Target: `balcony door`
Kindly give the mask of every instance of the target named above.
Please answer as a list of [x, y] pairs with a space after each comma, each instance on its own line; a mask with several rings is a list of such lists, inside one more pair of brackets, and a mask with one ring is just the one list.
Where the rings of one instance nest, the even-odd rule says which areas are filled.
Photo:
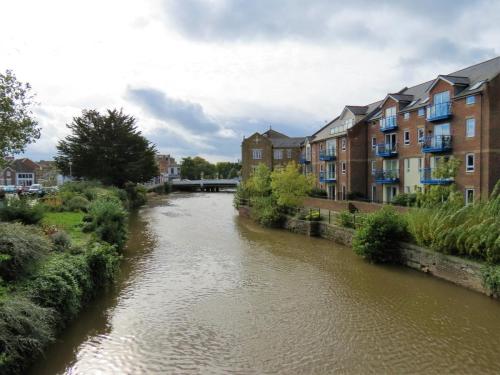
[[448, 142], [450, 138], [451, 132], [450, 125], [451, 124], [448, 123], [444, 124], [434, 125], [434, 132], [433, 136], [432, 145], [434, 147], [441, 147], [445, 146], [445, 142]]
[[396, 106], [391, 107], [387, 108], [386, 108], [385, 112], [385, 116], [387, 117], [391, 117], [396, 115]]
[[396, 143], [397, 139], [396, 137], [396, 133], [392, 133], [390, 134], [386, 134], [385, 137], [385, 144], [387, 149], [390, 150], [394, 150], [396, 147]]
[[333, 140], [327, 140], [326, 145], [327, 155], [336, 155], [336, 139], [331, 139]]
[[434, 95], [434, 105], [437, 105], [450, 102], [450, 92], [448, 91], [444, 91], [446, 92], [441, 92]]
[[327, 189], [328, 197], [329, 199], [336, 200], [336, 188], [334, 184], [330, 184]]

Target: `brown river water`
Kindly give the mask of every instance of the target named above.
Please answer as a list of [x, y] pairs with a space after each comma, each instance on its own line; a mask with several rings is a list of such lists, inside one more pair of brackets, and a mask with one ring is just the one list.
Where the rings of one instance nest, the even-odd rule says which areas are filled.
[[298, 374], [465, 373], [469, 374], [500, 373], [500, 302], [404, 267], [370, 265], [354, 255], [351, 249], [328, 241], [260, 227], [247, 219], [239, 218], [232, 205], [232, 195], [227, 193], [197, 194], [176, 194], [157, 200], [130, 218], [131, 236], [116, 287], [102, 295], [89, 306], [35, 365], [30, 373], [40, 375], [66, 374]]

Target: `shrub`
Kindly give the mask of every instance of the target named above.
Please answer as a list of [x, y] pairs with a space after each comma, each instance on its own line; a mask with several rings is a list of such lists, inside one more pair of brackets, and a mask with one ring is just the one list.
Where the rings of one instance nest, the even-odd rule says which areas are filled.
[[396, 262], [400, 260], [400, 254], [398, 242], [406, 237], [406, 224], [402, 217], [391, 207], [386, 207], [374, 213], [367, 215], [359, 229], [356, 232], [353, 241], [353, 248], [356, 254], [362, 256], [369, 261], [377, 263]]
[[311, 210], [304, 216], [304, 220], [309, 221], [320, 221], [322, 220], [322, 216], [321, 215], [320, 210]]
[[40, 307], [22, 296], [14, 295], [9, 298], [0, 300], [0, 374], [18, 374], [22, 373], [26, 366], [28, 361], [41, 354], [45, 346], [53, 340], [53, 315], [50, 309]]
[[104, 244], [95, 243], [90, 245], [89, 249], [86, 255], [88, 265], [94, 285], [99, 286], [103, 286], [112, 282], [119, 268], [119, 262], [121, 258], [115, 246]]
[[98, 238], [113, 245], [117, 245], [118, 249], [122, 249], [127, 239], [127, 214], [121, 204], [116, 198], [105, 197], [103, 198], [99, 198], [91, 203], [89, 207], [89, 214], [85, 220], [86, 222], [84, 228], [87, 231], [94, 231]]
[[82, 195], [74, 195], [68, 200], [64, 203], [66, 210], [71, 211], [81, 211], [86, 212], [90, 203], [88, 199], [84, 196]]
[[348, 228], [355, 228], [354, 217], [354, 215], [348, 211], [341, 211], [337, 216], [337, 223], [341, 226]]
[[13, 280], [21, 277], [27, 274], [32, 268], [35, 262], [39, 260], [51, 250], [51, 244], [47, 237], [39, 230], [33, 227], [28, 227], [18, 223], [4, 223], [0, 225], [0, 277], [6, 280]]
[[62, 230], [58, 230], [50, 235], [50, 238], [54, 246], [54, 250], [62, 252], [68, 250], [71, 246], [71, 240], [69, 236], [66, 232]]
[[391, 203], [395, 205], [404, 206], [415, 206], [416, 204], [417, 198], [417, 194], [415, 193], [402, 193], [395, 196]]
[[[124, 187], [125, 191], [126, 191], [130, 209], [131, 208], [137, 208], [145, 204], [147, 200], [146, 193], [147, 195], [147, 191], [145, 187], [131, 183], [126, 183]], [[161, 189], [162, 193], [165, 185], [160, 185]]]
[[238, 185], [237, 189], [234, 195], [233, 202], [233, 206], [237, 209], [242, 205], [247, 205], [249, 204], [250, 194], [248, 190], [245, 185], [246, 184], [242, 184]]
[[41, 306], [54, 309], [59, 315], [61, 324], [75, 317], [80, 310], [82, 305], [82, 301], [86, 300], [92, 295], [94, 286], [92, 282], [91, 273], [86, 257], [82, 255], [79, 256], [62, 253], [50, 257], [33, 275], [27, 285], [27, 291], [32, 300]]
[[269, 196], [267, 197], [256, 197], [251, 199], [252, 207], [252, 215], [253, 219], [257, 221], [261, 224], [268, 227], [275, 227], [280, 225], [284, 219], [284, 215], [277, 204], [274, 197]]
[[37, 224], [43, 217], [44, 211], [44, 207], [34, 201], [27, 199], [10, 199], [7, 204], [0, 208], [0, 218], [4, 221], [16, 221], [20, 222], [24, 224]]
[[492, 295], [500, 296], [500, 266], [490, 265], [485, 265], [481, 270], [481, 275], [483, 284], [488, 290]]
[[322, 198], [326, 198], [327, 196], [327, 192], [326, 190], [315, 187], [309, 192], [309, 196], [314, 197]]

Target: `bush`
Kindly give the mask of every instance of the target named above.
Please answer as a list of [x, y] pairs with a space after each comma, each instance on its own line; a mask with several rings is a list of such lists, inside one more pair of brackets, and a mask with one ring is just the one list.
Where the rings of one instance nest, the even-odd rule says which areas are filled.
[[18, 374], [22, 373], [29, 361], [41, 354], [45, 346], [53, 340], [53, 315], [50, 309], [43, 308], [35, 304], [22, 296], [15, 295], [6, 299], [0, 300], [0, 374]]
[[94, 285], [99, 286], [103, 286], [112, 282], [119, 268], [119, 262], [121, 258], [115, 246], [104, 244], [95, 243], [90, 245], [90, 247], [86, 255], [88, 265]]
[[320, 210], [311, 210], [304, 216], [304, 220], [309, 221], [320, 221], [322, 220], [322, 216], [321, 215]]
[[415, 206], [416, 204], [417, 198], [417, 194], [415, 193], [402, 193], [395, 196], [391, 203], [395, 205], [402, 206]]
[[74, 195], [68, 200], [64, 203], [65, 209], [69, 211], [81, 211], [86, 212], [90, 203], [89, 201], [85, 196], [81, 195]]
[[39, 260], [50, 251], [52, 246], [49, 240], [39, 229], [22, 225], [17, 223], [4, 223], [0, 225], [0, 278], [7, 280], [12, 280], [17, 279], [29, 273], [35, 262]]
[[353, 248], [356, 253], [371, 262], [379, 263], [396, 262], [400, 260], [400, 254], [398, 242], [406, 237], [406, 223], [402, 217], [391, 207], [386, 207], [376, 212], [366, 216], [360, 228], [356, 231], [353, 241]]
[[280, 209], [275, 200], [271, 195], [266, 197], [260, 197], [252, 198], [251, 202], [252, 206], [252, 215], [253, 219], [257, 221], [261, 224], [268, 227], [276, 227], [280, 225], [284, 219], [284, 216]]
[[[147, 202], [147, 191], [145, 187], [131, 183], [126, 183], [124, 187], [125, 191], [126, 191], [130, 209], [131, 208], [139, 208]], [[160, 185], [162, 193], [164, 192], [164, 185]]]
[[54, 250], [62, 252], [68, 250], [71, 246], [71, 240], [69, 236], [66, 232], [62, 230], [58, 230], [50, 235], [50, 238], [54, 246]]
[[43, 218], [44, 212], [44, 207], [34, 201], [27, 199], [10, 199], [7, 204], [0, 208], [0, 219], [4, 221], [17, 221], [27, 225], [32, 224], [36, 224]]
[[78, 256], [63, 253], [51, 256], [36, 272], [27, 284], [27, 291], [32, 300], [41, 306], [54, 309], [59, 315], [61, 326], [67, 321], [75, 317], [80, 310], [83, 302], [91, 296], [94, 290], [94, 286], [92, 282], [91, 273], [85, 256], [82, 255]]
[[84, 230], [89, 231], [94, 231], [99, 239], [109, 243], [109, 244], [116, 245], [120, 249], [122, 249], [127, 239], [127, 213], [122, 206], [122, 204], [115, 198], [106, 197], [102, 198], [99, 198], [90, 204], [89, 209], [89, 213], [85, 220]]
[[327, 191], [316, 187], [315, 187], [310, 191], [309, 196], [314, 197], [322, 198], [326, 198], [327, 196]]
[[340, 226], [348, 228], [355, 228], [354, 215], [348, 211], [341, 211], [337, 216], [337, 222]]
[[500, 296], [500, 266], [490, 265], [485, 265], [481, 270], [481, 275], [483, 282], [483, 284], [488, 290], [491, 294], [496, 296]]

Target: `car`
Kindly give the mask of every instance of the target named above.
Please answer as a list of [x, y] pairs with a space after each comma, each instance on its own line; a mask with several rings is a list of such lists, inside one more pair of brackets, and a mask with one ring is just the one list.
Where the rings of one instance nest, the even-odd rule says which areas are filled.
[[29, 188], [27, 192], [28, 194], [33, 195], [42, 195], [43, 193], [43, 188], [41, 184], [32, 184]]
[[7, 185], [3, 187], [4, 192], [7, 193], [16, 193], [16, 187], [13, 185]]

